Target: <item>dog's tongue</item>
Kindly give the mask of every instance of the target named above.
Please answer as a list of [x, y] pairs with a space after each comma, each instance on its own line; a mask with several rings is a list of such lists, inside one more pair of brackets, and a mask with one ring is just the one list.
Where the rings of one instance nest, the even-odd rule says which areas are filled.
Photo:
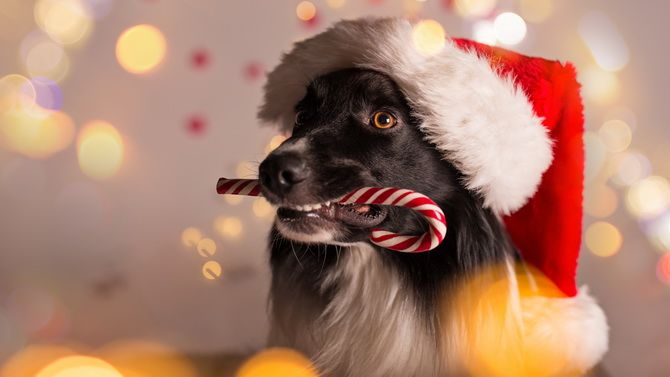
[[386, 209], [376, 206], [373, 209], [370, 205], [364, 204], [354, 204], [352, 205], [335, 205], [335, 211], [334, 216], [339, 220], [349, 225], [364, 228], [373, 227], [378, 225], [386, 218]]

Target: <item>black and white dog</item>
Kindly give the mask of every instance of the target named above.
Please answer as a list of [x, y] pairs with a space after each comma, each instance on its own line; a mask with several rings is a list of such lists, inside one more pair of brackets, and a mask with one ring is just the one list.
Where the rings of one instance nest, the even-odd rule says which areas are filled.
[[[323, 376], [346, 377], [441, 376], [447, 373], [456, 340], [445, 316], [459, 283], [489, 266], [500, 265], [514, 259], [516, 254], [498, 217], [483, 205], [482, 199], [463, 186], [460, 173], [443, 158], [417, 127], [419, 123], [402, 92], [387, 75], [371, 70], [350, 68], [328, 73], [312, 80], [303, 99], [295, 104], [295, 124], [290, 137], [260, 164], [259, 174], [263, 195], [278, 207], [277, 218], [270, 237], [272, 278], [271, 297], [271, 345], [292, 347], [310, 356]], [[361, 205], [339, 205], [331, 201], [362, 186], [409, 188], [429, 196], [443, 209], [449, 223], [446, 239], [437, 249], [426, 253], [408, 254], [389, 251], [373, 245], [366, 239], [370, 229], [377, 226], [403, 234], [423, 233], [427, 225], [411, 211], [402, 208]]]

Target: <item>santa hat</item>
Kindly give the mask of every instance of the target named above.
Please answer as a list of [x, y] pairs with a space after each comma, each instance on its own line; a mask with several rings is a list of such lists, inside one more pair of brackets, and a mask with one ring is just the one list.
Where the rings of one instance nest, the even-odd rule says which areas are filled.
[[585, 288], [578, 290], [575, 282], [577, 262], [581, 241], [583, 173], [584, 163], [582, 106], [574, 66], [527, 56], [462, 39], [450, 39], [438, 54], [426, 55], [414, 48], [411, 25], [407, 20], [366, 18], [352, 21], [342, 21], [320, 34], [296, 44], [268, 76], [264, 102], [258, 115], [262, 120], [282, 123], [285, 130], [293, 126], [295, 104], [303, 97], [310, 79], [336, 70], [354, 67], [370, 69], [385, 73], [397, 83], [422, 122], [419, 127], [445, 158], [463, 173], [465, 186], [482, 197], [484, 205], [503, 217], [508, 231], [524, 258], [550, 279], [564, 295], [557, 297], [526, 297], [522, 305], [525, 316], [547, 316], [547, 322], [537, 335], [550, 341], [569, 338], [574, 344], [562, 344], [576, 370], [585, 370], [596, 364], [607, 350], [608, 329], [604, 314]]

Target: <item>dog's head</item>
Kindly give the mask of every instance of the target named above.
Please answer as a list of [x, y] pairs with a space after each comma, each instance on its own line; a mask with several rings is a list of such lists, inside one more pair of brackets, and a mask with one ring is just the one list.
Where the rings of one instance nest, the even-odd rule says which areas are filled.
[[311, 82], [303, 99], [295, 105], [295, 123], [291, 137], [269, 155], [260, 165], [259, 176], [263, 194], [271, 202], [279, 206], [276, 225], [280, 233], [288, 239], [312, 243], [350, 243], [364, 240], [371, 228], [380, 226], [386, 229], [403, 233], [424, 231], [425, 224], [412, 211], [401, 208], [363, 205], [338, 205], [335, 200], [358, 188], [366, 186], [407, 188], [423, 193], [439, 203], [447, 198], [458, 185], [458, 176], [454, 168], [443, 160], [439, 152], [425, 140], [418, 127], [420, 120], [414, 116], [404, 95], [389, 77], [376, 71], [357, 69], [344, 69], [321, 76]]

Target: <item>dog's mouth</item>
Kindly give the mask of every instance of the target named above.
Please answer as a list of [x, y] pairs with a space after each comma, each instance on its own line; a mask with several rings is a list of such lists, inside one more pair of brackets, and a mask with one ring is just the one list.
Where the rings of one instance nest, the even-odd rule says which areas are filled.
[[382, 223], [385, 219], [388, 213], [387, 207], [363, 204], [342, 204], [326, 202], [313, 205], [303, 205], [297, 206], [291, 205], [278, 207], [277, 216], [278, 220], [287, 223], [317, 220], [322, 220], [342, 223], [349, 226], [357, 228], [369, 228], [374, 227]]

